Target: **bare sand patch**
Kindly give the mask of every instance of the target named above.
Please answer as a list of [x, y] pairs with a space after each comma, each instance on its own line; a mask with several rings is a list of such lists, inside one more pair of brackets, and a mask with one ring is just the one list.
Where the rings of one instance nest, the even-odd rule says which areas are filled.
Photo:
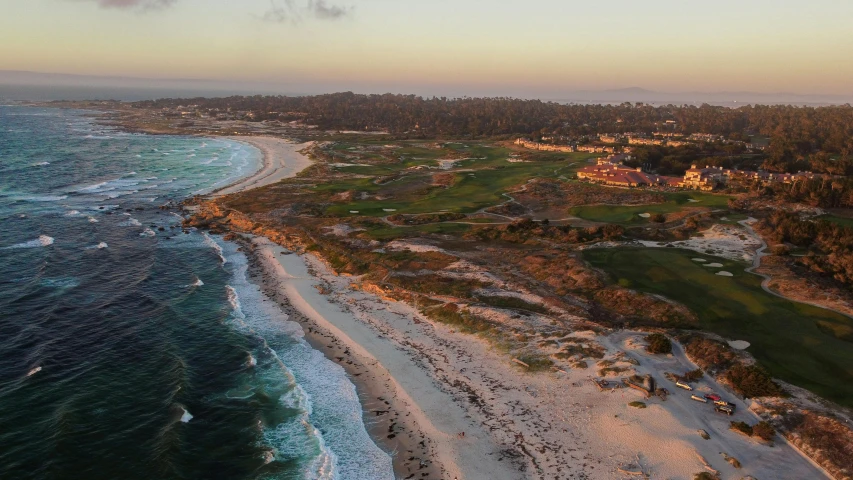
[[751, 345], [749, 342], [741, 340], [732, 340], [734, 341], [729, 341], [727, 342], [729, 346], [735, 349], [739, 350], [743, 350], [747, 348]]

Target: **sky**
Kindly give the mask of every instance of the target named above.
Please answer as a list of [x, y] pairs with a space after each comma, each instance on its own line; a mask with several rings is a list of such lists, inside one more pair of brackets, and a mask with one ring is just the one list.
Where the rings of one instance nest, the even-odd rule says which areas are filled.
[[310, 93], [345, 90], [379, 93], [387, 91], [432, 94], [559, 96], [560, 92], [638, 87], [657, 91], [686, 92], [750, 91], [853, 95], [853, 0], [717, 0], [713, 2], [662, 0], [575, 1], [571, 0], [0, 0], [0, 70], [8, 70], [166, 79], [202, 79], [236, 83], [280, 85], [286, 90]]

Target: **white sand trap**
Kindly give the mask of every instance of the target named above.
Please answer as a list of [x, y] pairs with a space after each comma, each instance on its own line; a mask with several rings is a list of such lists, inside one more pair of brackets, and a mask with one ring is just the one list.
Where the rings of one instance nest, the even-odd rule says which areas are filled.
[[733, 340], [735, 341], [731, 341], [727, 342], [729, 346], [735, 349], [742, 350], [746, 349], [747, 348], [751, 345], [749, 342], [741, 340]]
[[727, 277], [733, 277], [733, 275], [731, 272], [725, 271], [720, 271], [715, 274], [717, 275]]
[[709, 263], [704, 265], [704, 266], [714, 268], [718, 268], [723, 267], [723, 265], [719, 263]]
[[360, 213], [360, 212], [356, 210], [352, 210], [348, 212], [352, 214], [356, 214]]
[[646, 213], [637, 214], [641, 217], [644, 218], [650, 218], [651, 216], [651, 214], [647, 213]]
[[398, 210], [394, 209], [383, 209], [384, 212], [395, 212]]
[[692, 258], [692, 261], [700, 263], [706, 263], [707, 261], [707, 260], [700, 258]]
[[688, 202], [696, 203], [700, 202], [700, 200], [690, 199], [688, 199]]

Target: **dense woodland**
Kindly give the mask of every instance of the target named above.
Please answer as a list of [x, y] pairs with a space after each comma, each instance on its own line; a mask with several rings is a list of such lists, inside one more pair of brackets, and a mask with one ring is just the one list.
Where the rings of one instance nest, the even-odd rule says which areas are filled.
[[769, 155], [780, 160], [792, 160], [821, 151], [846, 157], [853, 154], [853, 109], [850, 105], [819, 107], [769, 106], [746, 106], [736, 109], [708, 105], [696, 106], [655, 106], [627, 103], [616, 105], [580, 105], [507, 98], [425, 98], [413, 95], [363, 95], [346, 93], [296, 97], [276, 96], [176, 99], [136, 102], [135, 106], [146, 108], [165, 108], [194, 104], [201, 110], [225, 112], [229, 110], [252, 112], [255, 120], [300, 121], [326, 129], [363, 130], [386, 130], [392, 134], [415, 133], [427, 137], [446, 135], [482, 137], [505, 135], [562, 135], [573, 137], [609, 132], [656, 132], [667, 120], [676, 122], [672, 128], [683, 134], [702, 133], [722, 135], [730, 139], [748, 141], [751, 134], [770, 137]]

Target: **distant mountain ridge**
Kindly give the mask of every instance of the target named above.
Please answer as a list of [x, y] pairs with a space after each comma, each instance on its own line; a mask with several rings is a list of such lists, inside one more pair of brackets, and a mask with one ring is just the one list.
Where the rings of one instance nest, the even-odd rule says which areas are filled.
[[[272, 95], [306, 95], [351, 90], [337, 85], [324, 87], [299, 86], [286, 82], [245, 82], [184, 78], [145, 78], [122, 76], [108, 76], [34, 72], [13, 70], [0, 70], [0, 85], [35, 87], [71, 87], [91, 89], [97, 88], [151, 90], [153, 95], [158, 90], [168, 90], [170, 95], [177, 92], [189, 96], [214, 96], [263, 94]], [[662, 92], [635, 86], [621, 88], [597, 90], [582, 90], [544, 95], [514, 95], [520, 98], [535, 98], [563, 103], [608, 103], [639, 102], [653, 104], [696, 104], [707, 103], [716, 105], [735, 106], [758, 104], [828, 105], [853, 103], [853, 95], [821, 94], [801, 94], [785, 92], [763, 93], [743, 91], [701, 92]], [[429, 91], [427, 87], [416, 88], [411, 90], [427, 90], [422, 96], [452, 96]], [[393, 89], [385, 89], [381, 92], [363, 88], [353, 88], [360, 93], [383, 93]], [[498, 96], [492, 94], [472, 95], [467, 96]], [[412, 93], [400, 91], [394, 93]]]

